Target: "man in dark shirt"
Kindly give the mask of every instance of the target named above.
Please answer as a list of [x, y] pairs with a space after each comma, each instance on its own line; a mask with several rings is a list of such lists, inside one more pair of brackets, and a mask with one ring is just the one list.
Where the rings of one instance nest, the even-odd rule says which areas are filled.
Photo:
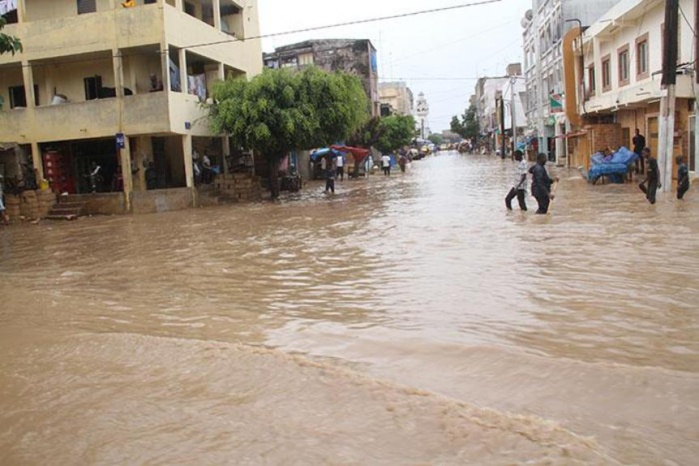
[[678, 179], [677, 192], [677, 199], [682, 200], [684, 195], [689, 189], [690, 185], [688, 168], [682, 155], [676, 156], [676, 162], [678, 166], [677, 179]]
[[657, 160], [653, 157], [651, 155], [650, 149], [646, 147], [642, 151], [642, 156], [646, 161], [648, 169], [646, 179], [639, 184], [639, 187], [646, 195], [647, 200], [652, 204], [656, 204], [656, 192], [659, 187], [661, 187], [659, 180], [659, 170]]
[[529, 171], [532, 175], [532, 183], [531, 187], [533, 195], [537, 201], [539, 207], [535, 214], [544, 214], [548, 213], [549, 204], [553, 197], [551, 193], [551, 187], [554, 181], [549, 176], [545, 168], [547, 160], [547, 154], [539, 153], [537, 157], [537, 162]]
[[639, 156], [635, 163], [637, 172], [642, 174], [645, 170], [644, 163], [644, 159], [642, 155], [642, 151], [645, 147], [646, 143], [645, 137], [640, 134], [640, 130], [637, 128], [635, 131], [635, 135], [632, 140], [633, 144], [633, 152]]

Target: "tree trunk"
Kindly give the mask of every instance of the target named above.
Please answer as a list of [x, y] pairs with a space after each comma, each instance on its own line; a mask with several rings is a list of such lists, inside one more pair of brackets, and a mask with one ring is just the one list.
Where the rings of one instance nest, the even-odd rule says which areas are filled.
[[355, 179], [359, 179], [359, 170], [360, 164], [361, 162], [357, 159], [355, 157], [354, 166], [354, 171], [353, 176]]
[[275, 200], [279, 198], [280, 194], [279, 173], [279, 165], [280, 161], [274, 158], [270, 158], [269, 175], [269, 182], [271, 195], [271, 199]]

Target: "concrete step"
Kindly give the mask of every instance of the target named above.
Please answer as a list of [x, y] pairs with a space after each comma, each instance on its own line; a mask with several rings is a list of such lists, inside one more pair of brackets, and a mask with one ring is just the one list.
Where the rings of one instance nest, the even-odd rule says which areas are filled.
[[80, 215], [68, 214], [64, 215], [58, 214], [49, 214], [46, 218], [46, 220], [61, 221], [67, 221], [76, 220], [79, 216]]

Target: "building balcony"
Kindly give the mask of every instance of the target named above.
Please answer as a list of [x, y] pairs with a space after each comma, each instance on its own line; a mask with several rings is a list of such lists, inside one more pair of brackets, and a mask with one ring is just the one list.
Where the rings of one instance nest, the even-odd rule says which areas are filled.
[[43, 142], [110, 137], [120, 132], [130, 135], [179, 132], [184, 133], [184, 126], [180, 132], [170, 125], [170, 115], [174, 106], [185, 115], [200, 115], [202, 111], [196, 103], [187, 101], [182, 104], [182, 94], [162, 92], [154, 92], [123, 97], [123, 113], [120, 119], [120, 104], [117, 98], [98, 99], [82, 102], [67, 103], [26, 108], [17, 108], [0, 112], [0, 141], [12, 141], [22, 144], [38, 141]]
[[86, 14], [42, 19], [9, 25], [2, 32], [22, 38], [23, 53], [12, 56], [11, 54], [0, 55], [0, 64], [18, 62], [23, 59], [33, 61], [59, 57], [87, 54], [100, 51], [131, 48], [152, 44], [160, 44], [163, 33], [162, 9], [156, 3], [132, 8], [123, 8]]
[[[632, 109], [646, 106], [650, 101], [657, 101], [666, 93], [661, 88], [661, 81], [659, 76], [654, 79], [649, 78], [640, 82], [621, 87], [615, 84], [611, 90], [602, 93], [598, 93], [585, 101], [584, 106], [580, 105], [579, 111], [590, 113], [607, 113], [627, 108]], [[691, 75], [677, 75], [676, 94], [677, 98], [685, 98], [690, 99], [695, 97]]]

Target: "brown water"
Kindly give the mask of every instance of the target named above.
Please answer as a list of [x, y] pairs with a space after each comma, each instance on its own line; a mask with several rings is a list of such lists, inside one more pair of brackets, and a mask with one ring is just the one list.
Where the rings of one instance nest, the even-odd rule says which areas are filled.
[[699, 451], [699, 193], [694, 189], [680, 205], [668, 194], [652, 207], [632, 185], [587, 186], [576, 173], [558, 172], [562, 180], [550, 217], [504, 211], [503, 201], [515, 167], [495, 159], [447, 154], [415, 163], [408, 174], [339, 184], [337, 195], [327, 198], [318, 184], [281, 203], [215, 208], [149, 216], [98, 218], [0, 229], [0, 464], [695, 464]]

